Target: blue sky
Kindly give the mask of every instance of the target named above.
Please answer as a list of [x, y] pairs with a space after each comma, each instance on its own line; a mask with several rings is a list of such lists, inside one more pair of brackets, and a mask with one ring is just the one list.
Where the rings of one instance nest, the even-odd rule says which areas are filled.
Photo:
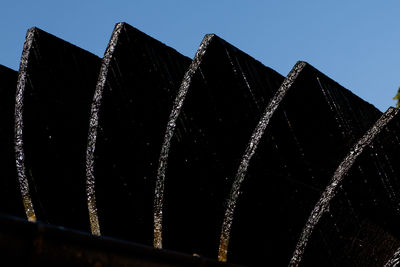
[[215, 33], [268, 66], [284, 75], [288, 73], [297, 60], [305, 60], [382, 111], [395, 104], [392, 98], [400, 85], [400, 2], [395, 0], [376, 1], [364, 0], [345, 1], [341, 0], [296, 1], [280, 0], [273, 1], [249, 0], [214, 0], [192, 1], [188, 0], [154, 1], [149, 0], [113, 1], [68, 0], [63, 2], [46, 0], [26, 1], [4, 1], [0, 2], [0, 64], [17, 70], [23, 46], [26, 30], [32, 26], [36, 26], [57, 36], [90, 51], [99, 56], [103, 55], [115, 23], [124, 21], [167, 44], [189, 57], [193, 57], [205, 33]]

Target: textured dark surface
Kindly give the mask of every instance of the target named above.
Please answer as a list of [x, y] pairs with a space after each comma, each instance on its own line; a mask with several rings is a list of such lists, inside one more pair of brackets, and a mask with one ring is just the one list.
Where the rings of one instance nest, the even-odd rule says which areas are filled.
[[92, 236], [85, 233], [39, 223], [35, 224], [11, 217], [0, 215], [0, 255], [2, 262], [2, 266], [145, 266], [149, 267], [174, 266], [237, 266], [235, 265], [219, 263], [213, 260], [203, 258], [165, 250], [160, 250], [134, 243], [111, 238], [105, 238]]
[[[384, 128], [356, 160], [344, 179], [338, 194], [331, 202], [329, 216], [325, 216], [317, 228], [317, 234], [312, 237], [309, 248], [306, 252], [305, 263], [312, 262], [326, 265], [329, 261], [334, 266], [364, 266], [368, 264], [376, 266], [382, 266], [387, 262], [394, 252], [400, 245], [400, 232], [398, 228], [400, 221], [399, 203], [400, 197], [400, 183], [398, 179], [400, 175], [400, 167], [398, 163], [400, 159], [400, 112], [394, 119]], [[316, 246], [323, 239], [325, 246]], [[365, 231], [366, 226], [368, 231]]]
[[91, 103], [100, 65], [100, 58], [90, 53], [36, 28], [29, 29], [32, 44], [30, 47], [26, 46], [23, 55], [28, 55], [28, 58], [24, 58], [21, 67], [27, 75], [20, 75], [19, 79], [24, 82], [24, 93], [22, 101], [23, 109], [23, 147], [25, 154], [25, 168], [30, 187], [30, 192], [38, 220], [54, 224], [89, 231], [89, 225], [85, 187], [85, 156], [90, 108]]
[[289, 89], [280, 106], [272, 117], [254, 157], [250, 163], [247, 176], [243, 184], [233, 224], [228, 260], [255, 265], [266, 258], [277, 266], [284, 266], [288, 264], [302, 229], [321, 193], [330, 180], [333, 173], [350, 148], [379, 117], [381, 113], [371, 105], [365, 102], [321, 73], [310, 65], [306, 65]]
[[[254, 266], [288, 266], [293, 266], [341, 266], [383, 266], [400, 247], [400, 153], [400, 131], [399, 110], [392, 108], [379, 119], [382, 113], [305, 62], [298, 62], [286, 78], [252, 58], [215, 35], [205, 35], [193, 61], [125, 23], [117, 23], [103, 59], [35, 28], [29, 29], [22, 54], [19, 74], [0, 65], [0, 159], [2, 170], [0, 185], [0, 212], [39, 221], [35, 225], [20, 219], [0, 216], [0, 254], [2, 262], [14, 265], [101, 266], [115, 265], [158, 266], [225, 266], [202, 257], [217, 259], [218, 250], [227, 253], [228, 262]], [[143, 246], [153, 242], [161, 250]], [[88, 235], [90, 224], [93, 232], [104, 237]], [[219, 248], [221, 234], [225, 241]]]
[[184, 74], [191, 60], [183, 56], [173, 49], [148, 36], [127, 24], [116, 25], [110, 45], [114, 45], [114, 50], [109, 54], [110, 62], [104, 77], [103, 98], [100, 105], [99, 122], [99, 128], [95, 151], [94, 166], [95, 186], [100, 228], [103, 235], [113, 236], [149, 245], [153, 244], [153, 203], [155, 187], [155, 181], [161, 147], [170, 110]]
[[188, 82], [187, 94], [178, 118], [168, 157], [168, 164], [165, 177], [164, 222], [163, 247], [198, 254], [213, 258], [217, 257], [219, 239], [224, 211], [224, 204], [229, 192], [233, 177], [249, 138], [261, 115], [266, 105], [283, 80], [282, 76], [229, 44], [216, 36], [210, 36], [207, 40], [206, 46], [200, 48], [205, 50], [198, 65], [192, 70], [193, 74]]
[[14, 107], [17, 79], [18, 73], [4, 66], [0, 65], [0, 158], [1, 166], [0, 193], [0, 213], [8, 214], [21, 217], [25, 216], [24, 210], [17, 180], [15, 164], [14, 147]]
[[[314, 231], [307, 246], [300, 266], [383, 266], [390, 258], [400, 245], [400, 241], [390, 232], [371, 221], [370, 218], [377, 218], [372, 214], [359, 214], [352, 204], [344, 192], [336, 196], [330, 205], [329, 211], [321, 220]], [[365, 201], [360, 198], [361, 202]], [[360, 196], [359, 192], [356, 196]]]

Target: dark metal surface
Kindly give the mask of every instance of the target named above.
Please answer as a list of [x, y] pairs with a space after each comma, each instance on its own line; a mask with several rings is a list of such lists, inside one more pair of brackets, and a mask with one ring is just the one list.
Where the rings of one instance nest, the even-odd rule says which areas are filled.
[[32, 28], [28, 32], [21, 61], [16, 104], [16, 146], [18, 170], [21, 184], [24, 188], [23, 180], [25, 176], [29, 183], [29, 192], [38, 219], [53, 224], [66, 226], [76, 229], [89, 231], [89, 225], [85, 187], [85, 155], [90, 107], [101, 61], [97, 56], [36, 28]]
[[1, 168], [0, 189], [0, 212], [3, 213], [21, 217], [25, 216], [24, 208], [21, 199], [21, 195], [17, 181], [14, 151], [14, 113], [15, 91], [18, 73], [4, 66], [0, 65], [0, 164]]
[[[363, 266], [367, 265], [382, 266], [387, 262], [394, 252], [400, 245], [400, 233], [398, 226], [400, 219], [399, 207], [400, 185], [398, 178], [400, 177], [400, 167], [398, 163], [400, 159], [400, 145], [399, 141], [400, 131], [400, 113], [397, 113], [393, 118], [377, 135], [356, 159], [351, 167], [345, 175], [336, 196], [330, 201], [329, 214], [325, 215], [317, 226], [316, 234], [311, 237], [310, 248], [306, 251], [305, 266], [310, 263], [319, 264], [329, 261], [334, 266]], [[324, 244], [324, 246], [319, 246], [315, 244]]]
[[235, 266], [230, 264], [225, 264], [201, 257], [188, 255], [176, 252], [158, 249], [112, 238], [92, 236], [86, 233], [40, 223], [32, 223], [13, 217], [0, 215], [0, 254], [2, 266], [113, 266], [150, 266], [148, 267], [175, 266]]
[[[183, 81], [180, 92], [185, 92], [185, 97], [175, 100], [176, 105], [170, 115], [177, 114], [176, 121], [171, 120], [169, 124], [177, 127], [171, 128], [172, 136], [169, 151], [162, 151], [160, 159], [165, 159], [165, 183], [163, 209], [163, 247], [216, 258], [225, 204], [235, 172], [252, 131], [256, 125], [266, 105], [279, 86], [283, 79], [281, 75], [214, 35], [208, 35], [204, 39], [196, 56]], [[178, 105], [182, 106], [178, 113]]]
[[322, 191], [328, 184], [333, 173], [350, 148], [379, 117], [381, 113], [371, 105], [365, 102], [311, 66], [306, 64], [289, 88], [267, 127], [255, 154], [249, 165], [247, 176], [242, 185], [237, 207], [234, 217], [228, 258], [234, 262], [251, 263], [255, 265], [266, 257], [277, 266], [284, 266], [288, 264], [305, 223]]
[[0, 213], [37, 219], [40, 223], [30, 223], [22, 219], [0, 215], [0, 253], [3, 265], [68, 266], [229, 266], [203, 257], [221, 260], [252, 266], [268, 265], [275, 266], [381, 266], [392, 257], [396, 262], [400, 245], [400, 130], [399, 111], [391, 108], [384, 114], [305, 62], [298, 62], [286, 78], [213, 34], [205, 35], [193, 61], [125, 23], [117, 23], [103, 59], [36, 28], [29, 29], [23, 51], [18, 78], [14, 71], [0, 65], [0, 161], [2, 165], [0, 185]]
[[[156, 176], [159, 156], [169, 113], [186, 69], [190, 63], [190, 59], [180, 54], [176, 51], [125, 23], [116, 24], [109, 46], [103, 59], [103, 67], [99, 78], [93, 105], [97, 105], [98, 112], [92, 108], [92, 118], [98, 118], [98, 133], [91, 131], [90, 135], [97, 134], [97, 141], [93, 144], [94, 156], [91, 162], [87, 160], [87, 168], [93, 167], [93, 175], [99, 220], [100, 230], [102, 234], [113, 236], [149, 245], [153, 244], [153, 204]], [[98, 94], [103, 94], [100, 100]], [[108, 66], [104, 65], [108, 61]]]

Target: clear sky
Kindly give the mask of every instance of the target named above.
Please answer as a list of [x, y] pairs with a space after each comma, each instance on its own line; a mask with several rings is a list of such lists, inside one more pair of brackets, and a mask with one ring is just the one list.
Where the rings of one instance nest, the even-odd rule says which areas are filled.
[[103, 55], [115, 23], [124, 21], [174, 48], [186, 56], [193, 57], [205, 33], [215, 33], [224, 39], [285, 76], [299, 59], [311, 64], [327, 75], [383, 111], [395, 103], [392, 99], [400, 85], [400, 0], [373, 0], [290, 0], [205, 0], [201, 1], [181, 0], [163, 0], [157, 1], [145, 0], [107, 1], [71, 0], [67, 1], [43, 0], [1, 0], [0, 5], [0, 63], [17, 71], [27, 28], [36, 26], [99, 56]]

